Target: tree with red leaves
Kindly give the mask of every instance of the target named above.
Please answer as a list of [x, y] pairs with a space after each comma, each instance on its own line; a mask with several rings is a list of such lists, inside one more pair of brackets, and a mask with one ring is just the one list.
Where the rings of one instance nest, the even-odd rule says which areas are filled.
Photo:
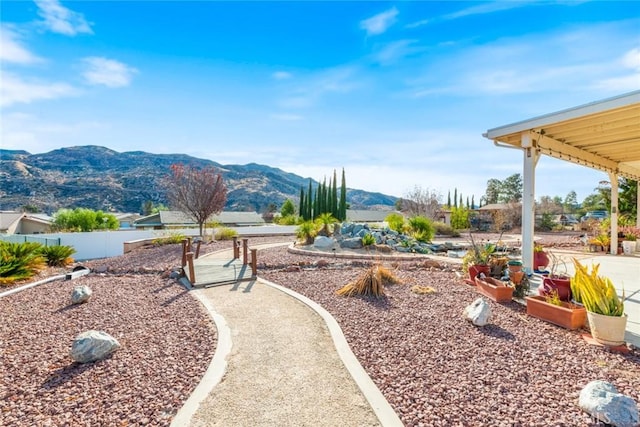
[[206, 167], [199, 169], [181, 164], [172, 164], [171, 173], [167, 180], [167, 194], [172, 206], [190, 215], [199, 224], [199, 232], [202, 237], [204, 224], [210, 216], [221, 212], [226, 202], [227, 190], [221, 174], [213, 167]]

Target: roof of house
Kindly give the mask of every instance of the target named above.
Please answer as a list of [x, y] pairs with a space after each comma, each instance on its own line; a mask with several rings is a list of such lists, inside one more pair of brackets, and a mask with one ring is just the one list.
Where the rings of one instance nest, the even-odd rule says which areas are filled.
[[383, 222], [388, 215], [392, 213], [396, 213], [401, 214], [400, 212], [391, 210], [354, 210], [348, 209], [346, 212], [347, 220], [354, 222]]
[[24, 217], [25, 214], [21, 212], [9, 211], [0, 211], [0, 232], [6, 231], [13, 225]]
[[494, 204], [488, 204], [481, 207], [477, 210], [483, 211], [502, 210], [510, 209], [516, 207], [520, 207], [520, 203], [498, 203]]
[[[160, 226], [164, 225], [179, 226], [192, 226], [197, 223], [186, 213], [179, 211], [161, 211], [159, 212], [139, 219], [133, 222], [140, 226]], [[246, 225], [255, 225], [264, 224], [264, 219], [256, 212], [230, 212], [224, 211], [219, 214], [213, 215], [208, 220], [212, 222], [215, 221], [221, 224]]]

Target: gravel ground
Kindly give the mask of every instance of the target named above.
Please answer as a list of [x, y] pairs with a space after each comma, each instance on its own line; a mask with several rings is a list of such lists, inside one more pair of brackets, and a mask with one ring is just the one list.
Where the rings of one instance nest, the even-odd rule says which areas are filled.
[[[517, 303], [499, 304], [491, 302], [493, 314], [490, 326], [477, 329], [462, 318], [463, 308], [480, 296], [473, 288], [463, 284], [454, 272], [424, 268], [421, 262], [393, 263], [405, 284], [388, 286], [386, 299], [347, 298], [336, 296], [335, 291], [358, 276], [368, 263], [358, 262], [333, 263], [331, 258], [306, 257], [287, 253], [285, 247], [260, 252], [260, 276], [290, 288], [318, 302], [337, 319], [358, 359], [407, 426], [577, 426], [598, 425], [577, 407], [578, 393], [590, 380], [603, 379], [613, 382], [620, 392], [640, 401], [640, 353], [636, 351], [626, 355], [611, 353], [602, 348], [587, 345], [578, 332], [571, 332], [527, 316], [525, 308]], [[409, 290], [414, 284], [434, 287], [438, 292], [433, 295], [416, 295]]]
[[[259, 250], [259, 274], [264, 278], [290, 288], [317, 301], [338, 320], [356, 356], [407, 426], [503, 426], [597, 425], [577, 408], [578, 393], [590, 380], [603, 379], [613, 382], [619, 390], [640, 402], [640, 355], [637, 350], [625, 356], [587, 345], [577, 332], [570, 332], [526, 316], [524, 308], [516, 303], [492, 304], [492, 324], [479, 330], [462, 319], [462, 309], [479, 296], [451, 271], [441, 271], [417, 261], [392, 264], [406, 284], [387, 286], [387, 297], [379, 300], [337, 297], [335, 291], [356, 277], [369, 262], [292, 255], [283, 248]], [[0, 299], [0, 426], [71, 425], [168, 425], [206, 370], [215, 349], [216, 332], [200, 305], [165, 275], [169, 270], [179, 264], [180, 246], [145, 247], [124, 256], [82, 263], [97, 272], [71, 282], [53, 282]], [[83, 365], [73, 363], [68, 354], [71, 342], [78, 333], [93, 328], [105, 330], [120, 340], [124, 347], [104, 361]], [[76, 284], [89, 284], [95, 295], [87, 305], [68, 307], [71, 290]], [[415, 295], [408, 290], [412, 284], [431, 286], [438, 291], [433, 295]], [[547, 247], [567, 247], [578, 239], [574, 236], [549, 240]], [[228, 241], [203, 245], [202, 253], [229, 248]], [[292, 238], [250, 238], [250, 244], [292, 240]]]

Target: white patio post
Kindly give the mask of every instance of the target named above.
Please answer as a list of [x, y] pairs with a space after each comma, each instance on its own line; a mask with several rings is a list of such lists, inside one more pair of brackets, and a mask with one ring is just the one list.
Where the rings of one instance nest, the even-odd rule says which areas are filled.
[[618, 196], [619, 191], [617, 174], [613, 173], [609, 173], [609, 176], [611, 184], [611, 221], [610, 230], [611, 234], [610, 245], [610, 253], [616, 256], [618, 248]]
[[523, 183], [522, 216], [522, 249], [523, 267], [527, 273], [533, 272], [533, 254], [535, 215], [535, 169], [539, 155], [532, 142], [530, 132], [523, 132], [521, 135], [521, 145], [524, 154], [523, 163]]

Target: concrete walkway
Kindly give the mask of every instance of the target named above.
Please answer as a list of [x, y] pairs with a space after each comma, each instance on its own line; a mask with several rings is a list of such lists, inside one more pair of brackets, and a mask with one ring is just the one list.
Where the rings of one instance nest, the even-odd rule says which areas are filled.
[[[202, 382], [174, 419], [172, 426], [354, 426], [402, 426], [401, 422], [352, 354], [336, 322], [321, 307], [310, 308], [314, 303], [300, 296], [302, 301], [276, 285], [259, 280], [193, 290], [211, 314], [218, 329], [218, 347], [213, 361]], [[231, 259], [231, 251], [223, 251], [209, 256]], [[344, 346], [352, 358], [344, 357]], [[340, 336], [344, 342], [340, 346]]]

